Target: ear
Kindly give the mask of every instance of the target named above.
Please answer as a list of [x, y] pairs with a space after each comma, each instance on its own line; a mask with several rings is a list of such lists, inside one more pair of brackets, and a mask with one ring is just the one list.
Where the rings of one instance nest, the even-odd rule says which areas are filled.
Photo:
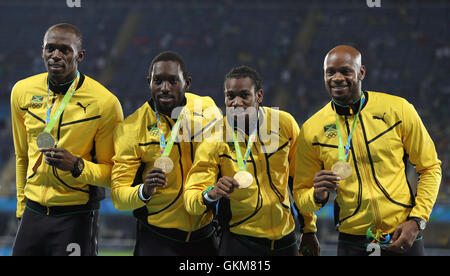
[[149, 86], [150, 88], [151, 84], [150, 85], [151, 82], [151, 76], [147, 76], [146, 79]]
[[84, 58], [85, 54], [85, 50], [83, 49], [79, 51], [77, 57], [77, 62], [81, 62]]
[[257, 91], [256, 94], [256, 100], [260, 106], [262, 104], [263, 98], [264, 93], [262, 89], [261, 89]]
[[185, 81], [186, 82], [186, 86], [185, 91], [187, 91], [189, 89], [192, 82], [192, 78], [189, 76], [188, 76]]
[[364, 65], [361, 65], [360, 70], [358, 74], [358, 78], [361, 82], [365, 77], [366, 70]]

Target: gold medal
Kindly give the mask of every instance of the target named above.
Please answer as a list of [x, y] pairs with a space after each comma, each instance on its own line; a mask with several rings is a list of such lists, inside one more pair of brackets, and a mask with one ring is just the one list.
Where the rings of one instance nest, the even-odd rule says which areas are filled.
[[44, 148], [53, 147], [55, 144], [55, 140], [53, 136], [50, 133], [46, 132], [41, 132], [37, 137], [36, 141], [38, 148]]
[[351, 165], [347, 162], [342, 161], [338, 161], [332, 166], [331, 170], [337, 174], [341, 179], [345, 179], [352, 175], [352, 169]]
[[154, 167], [162, 169], [166, 174], [170, 173], [173, 169], [174, 165], [173, 162], [170, 158], [165, 156], [160, 156], [162, 157], [158, 157], [154, 163]]
[[239, 183], [239, 189], [244, 189], [249, 187], [253, 182], [253, 177], [249, 172], [245, 171], [239, 171], [234, 175], [234, 179]]

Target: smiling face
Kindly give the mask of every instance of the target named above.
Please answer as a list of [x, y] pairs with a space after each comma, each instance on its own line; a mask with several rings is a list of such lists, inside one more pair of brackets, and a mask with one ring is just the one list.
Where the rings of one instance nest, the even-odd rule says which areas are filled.
[[247, 128], [249, 121], [256, 117], [256, 113], [260, 104], [262, 103], [263, 93], [262, 89], [258, 90], [255, 89], [255, 85], [252, 79], [248, 77], [244, 78], [229, 78], [225, 80], [225, 102], [227, 109], [228, 114], [232, 117], [234, 122], [242, 121], [243, 122], [245, 121]]
[[365, 74], [365, 67], [361, 63], [361, 54], [355, 49], [348, 46], [338, 46], [329, 52], [326, 57], [324, 63], [324, 76], [325, 86], [327, 90], [336, 102], [343, 105], [348, 105], [354, 102], [360, 97], [361, 89], [361, 82], [364, 78]]
[[44, 38], [42, 56], [50, 78], [55, 84], [61, 84], [70, 81], [75, 78], [77, 70], [78, 63], [83, 59], [85, 51], [81, 49], [81, 45], [80, 38], [71, 30], [59, 28], [53, 28], [48, 30]]
[[190, 87], [191, 79], [189, 76], [186, 80], [178, 62], [169, 60], [170, 61], [159, 61], [154, 64], [150, 75], [147, 79], [150, 87], [153, 99], [155, 101], [158, 111], [166, 115], [171, 116], [172, 110], [177, 107], [182, 105], [186, 90]]

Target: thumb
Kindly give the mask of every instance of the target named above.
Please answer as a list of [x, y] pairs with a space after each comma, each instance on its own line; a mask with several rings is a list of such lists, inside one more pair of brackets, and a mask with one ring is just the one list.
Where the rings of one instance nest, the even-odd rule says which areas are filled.
[[391, 239], [391, 243], [395, 242], [400, 236], [402, 232], [402, 227], [398, 226], [398, 228], [397, 226], [393, 234]]

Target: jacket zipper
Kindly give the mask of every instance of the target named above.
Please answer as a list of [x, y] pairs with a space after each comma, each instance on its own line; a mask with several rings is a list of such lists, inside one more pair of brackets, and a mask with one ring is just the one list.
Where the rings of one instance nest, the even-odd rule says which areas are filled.
[[[42, 198], [42, 202], [45, 207], [47, 204], [47, 194], [51, 184], [51, 181], [49, 175], [51, 174], [47, 173], [47, 175], [43, 193]], [[55, 107], [55, 102], [58, 100], [60, 103], [61, 98], [58, 96], [55, 97], [55, 93], [53, 93], [54, 96], [52, 100], [52, 107], [50, 114], [50, 117], [54, 115], [55, 111], [57, 108], [53, 108], [54, 107]], [[43, 157], [42, 163], [44, 172], [48, 171], [50, 168], [50, 166], [45, 163], [44, 158], [46, 157]], [[58, 129], [60, 124], [59, 122]], [[48, 209], [47, 212], [48, 214]]]
[[[374, 221], [377, 228], [381, 227], [381, 219], [379, 207], [376, 199], [374, 195], [375, 191], [374, 190], [373, 183], [371, 180], [370, 168], [367, 168], [366, 163], [369, 163], [369, 160], [364, 160], [364, 158], [369, 158], [363, 156], [368, 156], [368, 153], [364, 154], [364, 148], [360, 141], [365, 142], [364, 138], [358, 130], [357, 132], [358, 139], [354, 145], [357, 145], [357, 150], [358, 148], [357, 154], [358, 158], [361, 162], [360, 163], [360, 171], [362, 174], [362, 181], [368, 185], [366, 185], [369, 191], [372, 210]], [[361, 126], [361, 131], [363, 131]]]
[[[47, 174], [46, 180], [44, 186], [44, 190], [42, 194], [42, 205], [46, 206], [47, 204], [47, 198], [46, 200], [48, 190], [49, 188], [50, 179]], [[44, 160], [42, 160], [43, 171], [47, 171], [49, 169], [47, 164], [46, 164]]]
[[[264, 158], [266, 162], [263, 161], [262, 155], [258, 154], [263, 150], [259, 151], [257, 150], [258, 144], [260, 144], [262, 148], [263, 145], [261, 141], [261, 143], [256, 143], [252, 146], [256, 149], [259, 163], [260, 165], [260, 170], [255, 171], [266, 172], [268, 169], [269, 162], [267, 154], [264, 154]], [[270, 198], [270, 194], [271, 192], [266, 185], [262, 184], [264, 188], [261, 187], [261, 197], [265, 198], [268, 201], [265, 201], [271, 203]], [[272, 237], [275, 237], [274, 225], [273, 218], [272, 213], [273, 215], [273, 204], [270, 204], [270, 211], [269, 218], [270, 222], [269, 224], [270, 230], [272, 234]], [[268, 176], [267, 180], [271, 186], [270, 174], [268, 172]], [[254, 165], [256, 168], [256, 160], [252, 159], [254, 160]], [[247, 145], [247, 137], [245, 140], [245, 145]], [[259, 136], [259, 125], [258, 127], [258, 138]], [[264, 167], [264, 164], [266, 164], [266, 167]]]

